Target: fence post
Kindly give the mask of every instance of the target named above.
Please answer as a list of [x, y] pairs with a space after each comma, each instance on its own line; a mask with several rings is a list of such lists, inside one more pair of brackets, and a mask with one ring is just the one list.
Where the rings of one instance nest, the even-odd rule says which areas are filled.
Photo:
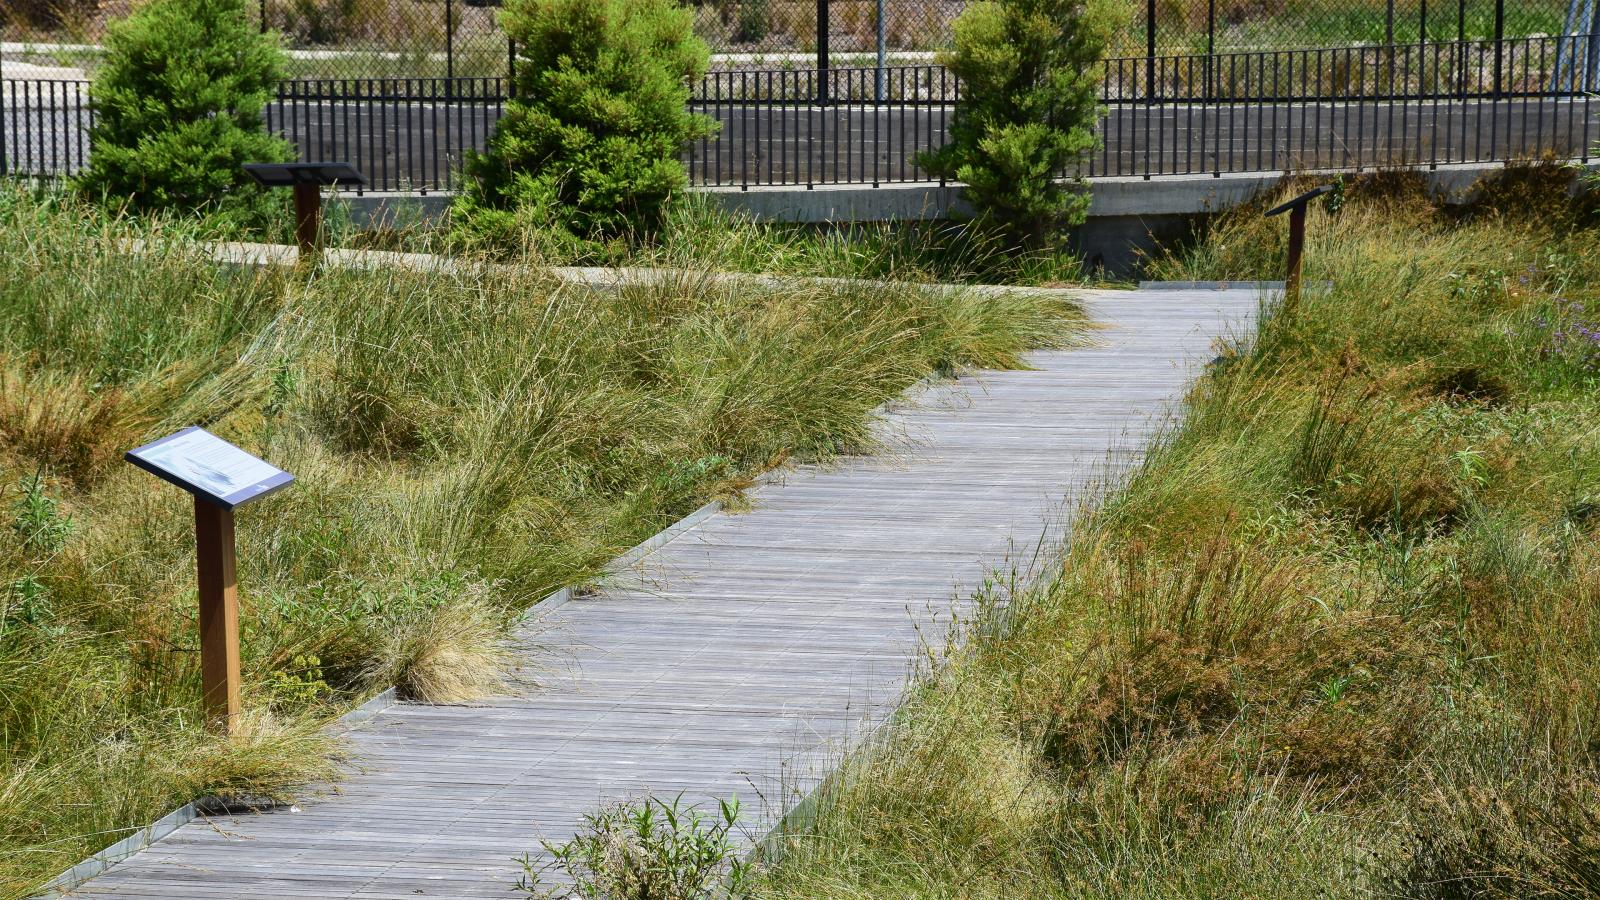
[[515, 98], [517, 89], [515, 70], [516, 49], [515, 40], [508, 37], [508, 50], [507, 89], [506, 93], [509, 98]]
[[829, 104], [831, 91], [828, 76], [830, 62], [829, 45], [829, 37], [831, 29], [831, 19], [828, 0], [817, 0], [817, 35], [818, 105], [825, 106]]
[[7, 151], [7, 129], [5, 123], [6, 95], [6, 83], [0, 79], [0, 177], [4, 177], [9, 173]]
[[877, 103], [882, 104], [885, 99], [886, 67], [886, 36], [885, 13], [885, 0], [877, 0], [876, 8], [877, 18], [876, 40], [877, 62], [875, 97]]
[[1204, 66], [1204, 83], [1203, 102], [1210, 102], [1213, 95], [1213, 81], [1215, 62], [1215, 22], [1216, 0], [1208, 0], [1207, 13], [1207, 48]]
[[1153, 103], [1155, 96], [1155, 69], [1156, 39], [1156, 0], [1147, 0], [1146, 7], [1147, 16], [1146, 29], [1146, 97], [1147, 101]]
[[[456, 0], [445, 0], [445, 78], [456, 78]], [[453, 80], [445, 80], [445, 95], [447, 99], [452, 97], [456, 89]]]
[[267, 0], [260, 0], [259, 9], [259, 29], [262, 34], [267, 33], [268, 29]]
[[1493, 90], [1493, 95], [1496, 100], [1501, 99], [1503, 88], [1503, 49], [1504, 27], [1504, 0], [1495, 0], [1494, 35]]

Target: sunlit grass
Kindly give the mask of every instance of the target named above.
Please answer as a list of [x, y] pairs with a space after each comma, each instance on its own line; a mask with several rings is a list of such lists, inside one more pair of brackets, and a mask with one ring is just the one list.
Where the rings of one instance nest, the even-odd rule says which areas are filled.
[[[1078, 312], [1063, 300], [940, 296], [894, 285], [817, 285], [759, 290], [696, 277], [605, 294], [562, 283], [533, 267], [466, 267], [450, 273], [319, 271], [219, 266], [189, 239], [191, 225], [107, 221], [62, 200], [0, 193], [0, 896], [18, 896], [102, 846], [203, 792], [275, 797], [328, 774], [331, 749], [318, 726], [366, 694], [392, 683], [419, 700], [457, 700], [498, 687], [507, 624], [549, 591], [594, 577], [608, 559], [711, 498], [734, 496], [765, 466], [871, 449], [871, 410], [920, 378], [964, 366], [1016, 366], [1022, 350], [1066, 339]], [[191, 511], [185, 495], [119, 462], [123, 450], [187, 424], [200, 424], [296, 474], [296, 486], [239, 514], [244, 669], [251, 728], [233, 743], [210, 738], [199, 727]], [[146, 238], [145, 253], [126, 252], [134, 234]]]
[[[1342, 213], [1313, 212], [1307, 278], [1334, 286], [1271, 310], [1258, 335], [1229, 345], [1191, 395], [1187, 423], [1160, 444], [1128, 486], [1085, 516], [1054, 577], [1005, 596], [913, 693], [895, 729], [845, 765], [822, 798], [817, 823], [793, 836], [760, 893], [767, 896], [1178, 897], [1577, 897], [1600, 891], [1600, 786], [1594, 765], [1600, 700], [1600, 548], [1593, 509], [1600, 496], [1600, 348], [1600, 238], [1587, 202], [1569, 203], [1560, 172], [1514, 172], [1469, 211], [1435, 209], [1409, 177], [1350, 186]], [[1224, 220], [1196, 249], [1156, 266], [1162, 278], [1268, 278], [1281, 267], [1281, 223], [1248, 210]]]

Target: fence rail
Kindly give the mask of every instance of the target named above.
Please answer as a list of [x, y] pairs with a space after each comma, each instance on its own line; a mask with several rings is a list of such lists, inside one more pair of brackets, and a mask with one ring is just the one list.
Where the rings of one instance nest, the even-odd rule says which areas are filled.
[[[1586, 161], [1600, 132], [1591, 95], [1596, 73], [1585, 68], [1600, 43], [1584, 35], [1263, 52], [1118, 58], [1103, 61], [1101, 144], [1076, 170], [1090, 177], [1269, 172], [1316, 168], [1441, 165], [1545, 156]], [[689, 107], [720, 122], [720, 132], [685, 149], [691, 181], [709, 186], [876, 184], [930, 180], [917, 156], [944, 144], [962, 87], [948, 71], [934, 64], [913, 66], [713, 72], [695, 87]], [[307, 161], [349, 160], [365, 171], [378, 191], [447, 191], [455, 189], [466, 153], [482, 149], [510, 98], [506, 78], [301, 79], [283, 82], [266, 111], [269, 128], [287, 137]], [[0, 81], [0, 175], [52, 178], [75, 173], [87, 163], [93, 109], [86, 81]]]

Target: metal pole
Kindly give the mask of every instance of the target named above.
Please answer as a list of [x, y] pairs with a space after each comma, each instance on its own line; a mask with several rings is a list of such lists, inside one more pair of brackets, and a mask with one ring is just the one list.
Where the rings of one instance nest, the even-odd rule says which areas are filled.
[[1147, 0], [1146, 45], [1147, 52], [1146, 63], [1146, 100], [1154, 104], [1155, 92], [1156, 19], [1156, 0]]
[[203, 702], [207, 724], [225, 734], [232, 734], [238, 726], [242, 707], [240, 687], [240, 665], [234, 519], [233, 512], [196, 495], [194, 500], [195, 514]]
[[517, 87], [515, 67], [516, 51], [516, 47], [514, 39], [508, 39], [508, 60], [507, 79], [508, 89], [507, 93], [509, 97], [515, 98], [517, 94]]
[[1504, 27], [1504, 0], [1495, 0], [1494, 36], [1493, 93], [1496, 100], [1501, 99], [1503, 88], [1503, 49]]
[[828, 105], [830, 98], [830, 89], [828, 73], [830, 61], [829, 42], [831, 23], [829, 0], [817, 0], [817, 38], [818, 104], [824, 106]]
[[1394, 6], [1395, 0], [1388, 0], [1386, 7], [1386, 47], [1385, 52], [1388, 63], [1388, 81], [1387, 90], [1392, 101], [1395, 90], [1395, 61]]
[[882, 104], [885, 98], [886, 68], [886, 43], [885, 0], [877, 0], [877, 18], [876, 39], [877, 61], [876, 84], [875, 96], [877, 103]]
[[[1596, 18], [1600, 16], [1600, 5], [1591, 1], [1585, 10], [1587, 15], [1582, 26], [1587, 35], [1587, 51], [1585, 57], [1584, 75], [1581, 83], [1583, 91], [1593, 91], [1600, 80], [1597, 76], [1597, 68], [1600, 68], [1600, 36], [1596, 32]], [[1573, 79], [1575, 85], [1579, 83], [1576, 79]]]
[[447, 99], [453, 99], [455, 69], [454, 50], [454, 0], [446, 0], [445, 4], [446, 20], [446, 54], [447, 70], [446, 95]]
[[0, 81], [0, 178], [8, 174], [8, 163], [6, 141], [7, 130], [5, 126], [6, 93], [5, 88], [5, 82]]
[[268, 29], [267, 0], [260, 0], [259, 10], [260, 12], [260, 22], [259, 24], [261, 34], [267, 33]]
[[1207, 103], [1212, 99], [1215, 52], [1215, 22], [1216, 0], [1208, 0], [1207, 15], [1207, 54], [1205, 62], [1205, 76], [1204, 99]]

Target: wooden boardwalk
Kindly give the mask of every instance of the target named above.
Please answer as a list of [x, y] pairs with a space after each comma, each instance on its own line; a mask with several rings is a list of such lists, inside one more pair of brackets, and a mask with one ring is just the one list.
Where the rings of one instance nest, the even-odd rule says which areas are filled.
[[396, 705], [352, 733], [356, 767], [340, 793], [302, 801], [301, 806], [194, 821], [79, 888], [73, 896], [140, 898], [504, 898], [514, 896], [515, 856], [572, 833], [582, 814], [611, 799], [683, 793], [687, 802], [739, 795], [758, 833], [816, 783], [856, 736], [893, 710], [922, 637], [936, 638], [951, 609], [997, 568], [1026, 565], [1042, 535], [1060, 536], [1066, 507], [1135, 461], [1211, 351], [1214, 336], [1248, 329], [1258, 301], [1254, 290], [1084, 292], [1090, 315], [1107, 326], [1089, 347], [1033, 354], [1034, 371], [986, 372], [919, 390], [888, 412], [881, 427], [894, 452], [820, 470], [806, 466], [755, 488], [749, 512], [712, 514], [682, 532], [598, 593], [552, 609], [525, 634], [545, 672], [538, 686], [473, 706]]

